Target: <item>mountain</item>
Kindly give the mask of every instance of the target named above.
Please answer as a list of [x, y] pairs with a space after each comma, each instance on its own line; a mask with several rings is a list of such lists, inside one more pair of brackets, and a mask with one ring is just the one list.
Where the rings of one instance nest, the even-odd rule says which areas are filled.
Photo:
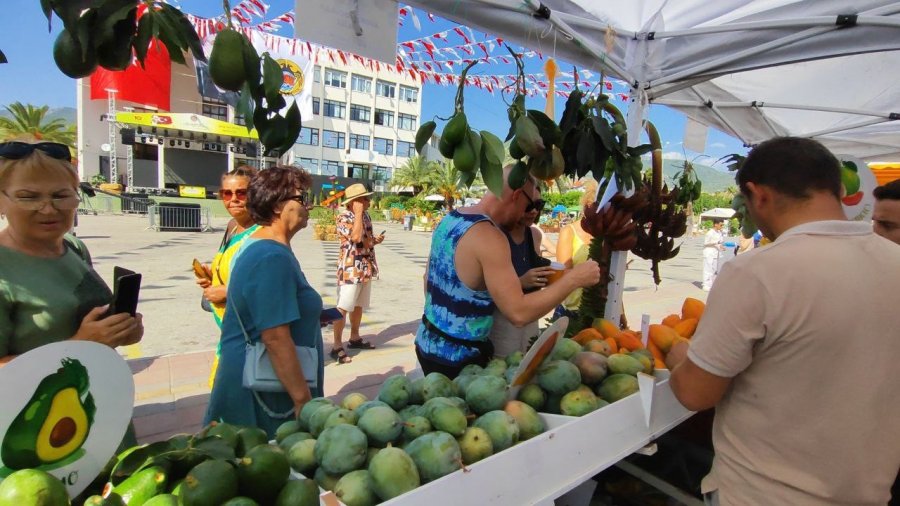
[[[709, 166], [696, 163], [692, 163], [693, 167], [696, 172], [698, 178], [702, 183], [702, 189], [704, 193], [712, 193], [723, 191], [728, 188], [736, 186], [734, 177], [736, 173], [721, 171]], [[676, 175], [683, 170], [683, 160], [673, 159], [665, 159], [663, 162], [663, 168], [664, 180], [671, 185]], [[649, 166], [649, 159], [644, 159], [645, 169]]]
[[[70, 107], [61, 107], [59, 108], [52, 108], [49, 110], [45, 120], [50, 121], [57, 118], [62, 118], [67, 123], [75, 124], [77, 116], [77, 109]], [[5, 117], [7, 118], [11, 116], [5, 108], [0, 108], [0, 117]]]

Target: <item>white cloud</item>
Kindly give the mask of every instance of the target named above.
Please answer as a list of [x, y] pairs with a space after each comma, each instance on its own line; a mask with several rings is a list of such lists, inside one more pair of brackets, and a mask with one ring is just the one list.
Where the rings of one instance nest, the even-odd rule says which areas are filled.
[[663, 152], [663, 159], [674, 160], [686, 160], [685, 156], [682, 152], [674, 151]]
[[713, 143], [708, 147], [712, 148], [723, 149], [727, 146], [725, 144], [720, 142], [715, 142], [717, 143]]

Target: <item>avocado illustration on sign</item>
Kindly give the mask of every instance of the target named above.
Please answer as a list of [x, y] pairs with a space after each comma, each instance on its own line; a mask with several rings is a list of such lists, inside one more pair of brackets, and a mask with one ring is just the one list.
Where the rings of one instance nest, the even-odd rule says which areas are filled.
[[42, 380], [29, 401], [9, 426], [3, 439], [0, 455], [4, 466], [10, 469], [20, 469], [51, 465], [73, 456], [82, 447], [88, 436], [97, 409], [90, 391], [90, 384], [87, 369], [77, 360], [66, 358], [61, 360], [62, 367]]
[[841, 168], [841, 179], [845, 192], [845, 196], [841, 199], [844, 204], [848, 206], [853, 206], [859, 203], [862, 199], [864, 193], [860, 191], [861, 181], [858, 172], [858, 167], [853, 161], [843, 161]]

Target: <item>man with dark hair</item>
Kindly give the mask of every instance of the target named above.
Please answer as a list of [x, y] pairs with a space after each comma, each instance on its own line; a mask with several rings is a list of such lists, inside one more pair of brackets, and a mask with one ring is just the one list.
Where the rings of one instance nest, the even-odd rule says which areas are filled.
[[900, 461], [900, 410], [894, 378], [900, 353], [900, 315], [896, 303], [896, 287], [900, 286], [900, 248], [874, 234], [869, 223], [847, 221], [841, 205], [839, 163], [819, 142], [797, 138], [774, 138], [752, 149], [737, 177], [749, 213], [765, 236], [775, 241], [766, 247], [749, 252], [725, 263], [710, 294], [704, 315], [691, 341], [674, 345], [667, 358], [673, 391], [681, 403], [693, 411], [716, 407], [713, 435], [715, 461], [701, 488], [711, 504], [887, 504]]
[[443, 219], [433, 233], [431, 249], [426, 275], [426, 293], [423, 317], [415, 338], [416, 354], [424, 373], [440, 372], [453, 379], [466, 364], [485, 365], [494, 356], [493, 347], [489, 339], [495, 306], [515, 327], [521, 327], [549, 313], [575, 289], [594, 285], [600, 281], [600, 269], [596, 262], [589, 260], [574, 267], [559, 280], [536, 292], [525, 294], [512, 263], [509, 241], [499, 227], [510, 228], [528, 212], [534, 210], [540, 197], [536, 181], [529, 176], [522, 187], [513, 190], [508, 184], [511, 167], [506, 167], [503, 173], [504, 187], [500, 197], [488, 192], [477, 205], [454, 210]]
[[876, 188], [873, 193], [876, 200], [873, 212], [873, 224], [874, 232], [900, 245], [900, 179], [898, 179]]

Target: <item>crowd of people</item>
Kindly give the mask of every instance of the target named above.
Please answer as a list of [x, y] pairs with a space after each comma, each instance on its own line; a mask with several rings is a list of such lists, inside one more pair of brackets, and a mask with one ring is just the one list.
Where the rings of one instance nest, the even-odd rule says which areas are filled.
[[[807, 139], [776, 138], [753, 148], [736, 177], [751, 216], [771, 243], [728, 262], [711, 282], [707, 309], [692, 341], [674, 345], [668, 358], [674, 395], [690, 410], [716, 408], [713, 436], [715, 462], [702, 488], [712, 504], [885, 504], [900, 463], [900, 407], [891, 377], [900, 358], [900, 314], [893, 303], [895, 287], [900, 286], [900, 180], [876, 189], [873, 224], [847, 221], [842, 208], [839, 163], [821, 144]], [[261, 427], [269, 433], [325, 391], [323, 327], [335, 321], [331, 354], [338, 363], [349, 361], [343, 346], [370, 350], [374, 345], [361, 339], [359, 328], [378, 269], [374, 248], [385, 238], [375, 234], [367, 212], [370, 192], [362, 185], [349, 187], [336, 225], [342, 242], [337, 267], [339, 317], [323, 317], [322, 296], [310, 285], [289, 243], [309, 223], [311, 177], [302, 168], [277, 166], [260, 172], [241, 167], [222, 176], [221, 200], [232, 217], [213, 262], [198, 273], [203, 301], [222, 330], [206, 419]], [[478, 204], [451, 211], [434, 231], [424, 280], [425, 304], [415, 338], [415, 352], [423, 371], [455, 376], [468, 364], [485, 364], [494, 357], [526, 350], [540, 319], [562, 304], [561, 313], [575, 310], [578, 290], [600, 282], [601, 267], [584, 253], [589, 239], [576, 223], [561, 232], [556, 258], [568, 269], [552, 284], [553, 271], [540, 256], [543, 239], [534, 224], [543, 207], [538, 181], [529, 177], [519, 189], [505, 184], [500, 195], [488, 192]], [[0, 210], [7, 224], [0, 232], [0, 365], [40, 345], [69, 339], [93, 341], [116, 347], [139, 342], [144, 332], [141, 314], [107, 314], [112, 292], [93, 269], [86, 246], [70, 234], [79, 202], [77, 175], [67, 146], [45, 142], [0, 142]], [[266, 357], [280, 388], [259, 390], [247, 370], [248, 359]], [[724, 247], [717, 224], [704, 240], [704, 250]], [[302, 366], [301, 353], [312, 353], [312, 366]], [[346, 343], [342, 334], [349, 315], [351, 330]], [[594, 192], [585, 191], [587, 205]]]

